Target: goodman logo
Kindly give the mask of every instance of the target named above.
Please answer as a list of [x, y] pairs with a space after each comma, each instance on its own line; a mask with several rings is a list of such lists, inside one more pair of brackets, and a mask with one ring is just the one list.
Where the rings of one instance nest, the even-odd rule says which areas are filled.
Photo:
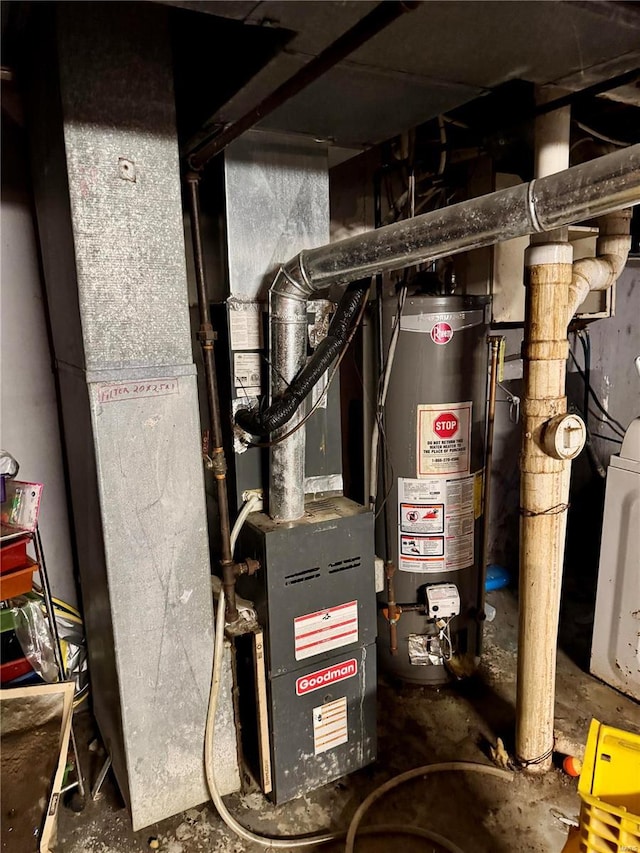
[[301, 696], [340, 681], [347, 679], [356, 675], [358, 670], [357, 660], [353, 659], [346, 661], [301, 677], [296, 680], [296, 695]]

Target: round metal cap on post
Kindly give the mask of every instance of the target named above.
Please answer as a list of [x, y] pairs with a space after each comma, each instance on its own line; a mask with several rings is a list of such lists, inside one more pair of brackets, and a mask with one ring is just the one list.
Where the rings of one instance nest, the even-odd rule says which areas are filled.
[[561, 460], [571, 460], [577, 457], [584, 447], [586, 440], [586, 427], [584, 421], [577, 415], [572, 413], [566, 414], [562, 413], [547, 422], [543, 429], [542, 436], [542, 442], [544, 449], [549, 456]]

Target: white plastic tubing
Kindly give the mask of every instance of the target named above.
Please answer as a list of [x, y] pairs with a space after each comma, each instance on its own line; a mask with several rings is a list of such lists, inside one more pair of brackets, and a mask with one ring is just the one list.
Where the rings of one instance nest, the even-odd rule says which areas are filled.
[[[325, 833], [304, 837], [271, 837], [258, 834], [241, 825], [228, 810], [217, 787], [214, 766], [214, 749], [215, 721], [221, 677], [224, 645], [225, 613], [224, 591], [221, 587], [217, 606], [213, 668], [205, 734], [204, 761], [206, 778], [211, 798], [220, 816], [229, 829], [244, 840], [269, 849], [299, 849], [313, 847], [345, 838], [345, 833]], [[388, 791], [410, 780], [446, 771], [463, 771], [488, 774], [509, 780], [513, 774], [492, 766], [467, 762], [449, 762], [449, 763], [429, 765], [405, 773], [390, 780], [370, 794], [356, 812], [346, 835], [345, 851], [353, 852], [357, 832], [361, 835], [382, 834], [416, 836], [436, 843], [451, 853], [464, 853], [461, 848], [438, 833], [424, 828], [401, 825], [377, 825], [359, 830], [359, 825], [371, 805]], [[260, 499], [256, 496], [251, 498], [242, 508], [234, 525], [231, 535], [232, 553], [240, 531], [249, 514], [258, 507]]]

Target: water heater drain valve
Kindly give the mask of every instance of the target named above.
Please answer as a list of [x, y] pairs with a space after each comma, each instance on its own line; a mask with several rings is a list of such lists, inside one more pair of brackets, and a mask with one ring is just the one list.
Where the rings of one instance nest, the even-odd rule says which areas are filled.
[[458, 589], [455, 584], [444, 583], [430, 585], [426, 587], [427, 610], [427, 615], [434, 620], [447, 620], [460, 614], [460, 597]]

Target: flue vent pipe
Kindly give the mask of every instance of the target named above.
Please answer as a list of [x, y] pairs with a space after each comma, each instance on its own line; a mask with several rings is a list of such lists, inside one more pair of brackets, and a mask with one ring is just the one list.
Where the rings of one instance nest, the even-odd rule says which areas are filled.
[[[306, 364], [306, 302], [313, 293], [335, 283], [343, 283], [492, 244], [504, 240], [550, 230], [610, 213], [640, 203], [640, 148], [638, 144], [555, 174], [428, 213], [314, 249], [303, 251], [279, 270], [270, 291], [271, 328], [270, 353], [273, 370], [272, 397], [285, 393], [288, 381]], [[276, 520], [291, 520], [301, 517], [304, 511], [304, 482], [303, 469], [305, 438], [303, 428], [271, 448], [269, 513]]]

